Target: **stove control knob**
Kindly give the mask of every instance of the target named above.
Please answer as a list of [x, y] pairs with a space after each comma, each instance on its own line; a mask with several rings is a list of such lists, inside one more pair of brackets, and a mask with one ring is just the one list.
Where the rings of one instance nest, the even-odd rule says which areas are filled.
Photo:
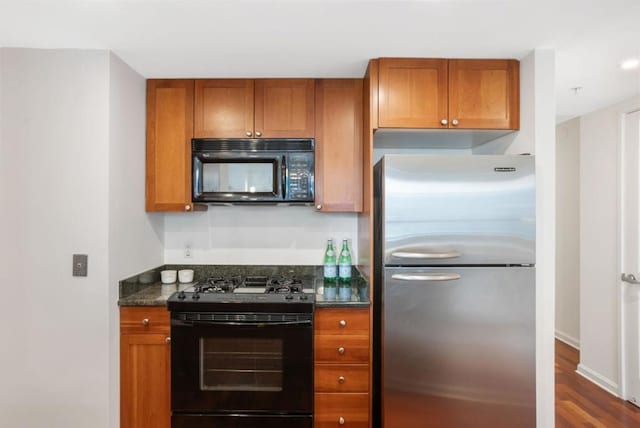
[[184, 300], [186, 296], [184, 292], [185, 291], [180, 291], [178, 294], [177, 298], [181, 300]]
[[284, 299], [289, 300], [293, 300], [293, 296], [292, 295], [288, 295], [284, 297], [286, 298]]
[[305, 294], [304, 294], [300, 296], [300, 300], [306, 301], [307, 299], [308, 301], [308, 296]]
[[200, 297], [198, 293], [194, 293], [192, 297], [193, 300], [199, 300]]

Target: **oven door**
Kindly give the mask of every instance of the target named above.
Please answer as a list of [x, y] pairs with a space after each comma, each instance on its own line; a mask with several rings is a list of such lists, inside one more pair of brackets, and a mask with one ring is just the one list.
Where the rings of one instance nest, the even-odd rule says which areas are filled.
[[193, 183], [193, 192], [192, 196], [194, 202], [278, 202], [284, 200], [286, 176], [286, 155], [271, 153], [247, 153], [194, 152], [192, 161]]
[[230, 313], [185, 313], [173, 312], [171, 323], [172, 351], [172, 414], [189, 413], [228, 415], [276, 414], [311, 415], [313, 407], [313, 337], [312, 314], [260, 314], [260, 319], [255, 321], [256, 314]]

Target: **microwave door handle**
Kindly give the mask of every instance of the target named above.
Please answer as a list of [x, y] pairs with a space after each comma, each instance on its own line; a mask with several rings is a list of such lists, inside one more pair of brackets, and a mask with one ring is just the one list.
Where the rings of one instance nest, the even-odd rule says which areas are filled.
[[282, 155], [282, 165], [281, 170], [282, 168], [281, 177], [281, 183], [282, 199], [285, 200], [287, 199], [286, 188], [287, 188], [286, 183], [286, 178], [288, 175], [286, 157], [286, 155]]

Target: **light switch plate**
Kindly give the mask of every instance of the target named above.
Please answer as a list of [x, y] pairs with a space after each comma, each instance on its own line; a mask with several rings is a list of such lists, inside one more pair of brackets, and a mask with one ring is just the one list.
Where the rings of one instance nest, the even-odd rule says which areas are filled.
[[86, 277], [88, 272], [88, 255], [84, 254], [73, 254], [73, 268], [72, 272], [73, 276], [79, 276]]

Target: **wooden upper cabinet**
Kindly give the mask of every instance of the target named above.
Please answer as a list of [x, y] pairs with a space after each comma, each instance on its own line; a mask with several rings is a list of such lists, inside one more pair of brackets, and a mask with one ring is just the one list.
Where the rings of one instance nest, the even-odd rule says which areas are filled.
[[315, 169], [315, 194], [316, 208], [324, 212], [360, 212], [362, 208], [362, 199], [363, 98], [363, 79], [325, 79], [316, 81], [316, 92], [315, 121], [316, 125], [315, 140], [316, 144]]
[[379, 128], [446, 128], [446, 122], [441, 122], [447, 119], [448, 61], [444, 59], [425, 59], [381, 58], [379, 62]]
[[472, 60], [449, 60], [449, 111], [450, 127], [464, 129], [519, 129], [519, 62], [514, 60]]
[[194, 80], [147, 80], [147, 125], [146, 170], [146, 211], [189, 211], [193, 209], [191, 198], [191, 153], [190, 146], [193, 135]]
[[380, 58], [378, 64], [379, 68], [378, 95], [378, 128], [467, 129], [496, 129], [515, 130], [519, 129], [519, 62], [515, 60], [457, 59], [432, 59]]
[[256, 137], [277, 138], [314, 138], [314, 79], [257, 79], [255, 83], [255, 115], [254, 128]]
[[194, 134], [197, 138], [314, 138], [314, 79], [200, 79], [195, 81], [195, 103]]
[[201, 79], [195, 81], [195, 105], [194, 134], [196, 138], [208, 137], [213, 138], [245, 138], [253, 136], [254, 107], [254, 81], [250, 79]]

